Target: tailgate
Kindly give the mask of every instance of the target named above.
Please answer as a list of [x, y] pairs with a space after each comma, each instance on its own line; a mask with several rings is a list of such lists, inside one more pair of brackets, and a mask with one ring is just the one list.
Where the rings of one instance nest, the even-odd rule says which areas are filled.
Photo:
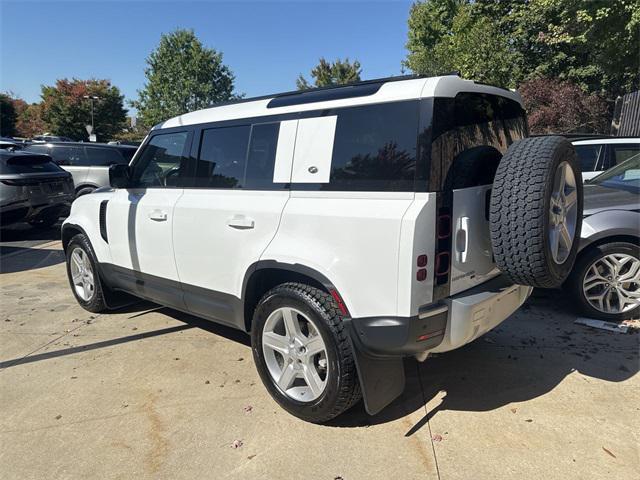
[[453, 191], [452, 226], [452, 246], [450, 294], [453, 295], [478, 285], [500, 274], [493, 259], [489, 226], [489, 206], [491, 185], [484, 185], [470, 188], [459, 189]]

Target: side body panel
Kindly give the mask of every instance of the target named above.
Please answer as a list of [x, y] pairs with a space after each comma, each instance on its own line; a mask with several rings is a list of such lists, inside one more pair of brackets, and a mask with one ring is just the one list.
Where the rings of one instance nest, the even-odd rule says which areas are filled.
[[399, 248], [403, 217], [413, 202], [415, 193], [327, 192], [291, 191], [291, 197], [284, 210], [279, 228], [273, 240], [262, 255], [261, 260], [273, 260], [288, 264], [301, 264], [313, 269], [327, 277], [335, 286], [342, 297], [352, 317], [398, 315], [397, 303]]

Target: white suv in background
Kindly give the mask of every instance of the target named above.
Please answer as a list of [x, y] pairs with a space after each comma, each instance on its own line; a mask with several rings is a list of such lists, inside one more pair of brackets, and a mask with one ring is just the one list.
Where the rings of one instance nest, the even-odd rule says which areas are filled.
[[562, 137], [527, 138], [526, 119], [519, 94], [452, 76], [432, 78], [404, 77], [369, 81], [347, 86], [288, 93], [236, 102], [182, 115], [154, 127], [130, 164], [111, 167], [111, 189], [78, 198], [61, 230], [70, 284], [78, 303], [93, 313], [122, 305], [122, 291], [251, 333], [254, 361], [267, 390], [284, 409], [305, 420], [322, 423], [342, 413], [363, 397], [367, 411], [374, 415], [404, 390], [403, 355], [425, 359], [428, 353], [453, 350], [486, 333], [512, 314], [528, 297], [533, 286], [557, 287], [566, 279], [575, 259], [582, 218], [582, 184], [573, 146]]
[[585, 139], [572, 140], [580, 162], [583, 180], [588, 180], [596, 176], [606, 170], [620, 164], [624, 161], [640, 152], [640, 138], [636, 137], [593, 137]]

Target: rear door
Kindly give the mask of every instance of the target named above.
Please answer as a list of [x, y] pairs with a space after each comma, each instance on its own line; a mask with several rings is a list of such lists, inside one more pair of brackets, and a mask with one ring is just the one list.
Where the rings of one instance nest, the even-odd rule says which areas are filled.
[[[440, 222], [440, 225], [447, 225], [439, 235], [444, 236], [450, 235], [451, 243], [449, 282], [449, 294], [453, 295], [478, 285], [500, 274], [493, 259], [489, 223], [489, 207], [492, 182], [500, 160], [510, 144], [526, 134], [526, 124], [523, 111], [518, 103], [503, 97], [474, 93], [461, 93], [456, 97], [448, 115], [452, 116], [449, 127], [435, 142], [439, 150], [443, 152], [445, 178], [444, 183], [445, 197], [450, 204], [443, 209], [450, 212], [450, 221]], [[445, 266], [436, 264], [436, 272], [447, 272]]]
[[276, 232], [283, 209], [289, 197], [287, 186], [290, 172], [279, 172], [276, 177], [285, 177], [279, 182], [274, 180], [275, 157], [282, 157], [283, 164], [291, 165], [291, 160], [284, 158], [293, 154], [293, 138], [289, 127], [281, 129], [280, 121], [203, 129], [194, 143], [192, 154], [193, 161], [183, 194], [175, 205], [173, 237], [178, 274], [183, 284], [185, 302], [189, 310], [196, 314], [243, 328], [243, 312], [238, 308], [245, 274], [252, 264], [257, 262]]

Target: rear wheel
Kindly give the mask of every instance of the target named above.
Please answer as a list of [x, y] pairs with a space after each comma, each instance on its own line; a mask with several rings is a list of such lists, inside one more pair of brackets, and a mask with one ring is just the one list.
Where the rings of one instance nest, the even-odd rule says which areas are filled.
[[498, 267], [512, 279], [514, 283], [545, 288], [559, 287], [571, 272], [577, 253], [581, 229], [583, 205], [581, 175], [574, 148], [565, 138], [550, 136], [527, 138], [513, 143], [500, 162], [493, 185], [490, 209], [490, 223], [493, 252]]
[[254, 359], [261, 378], [272, 397], [285, 409], [294, 415], [307, 421], [319, 423], [332, 419], [351, 407], [359, 400], [361, 395], [352, 351], [339, 309], [331, 295], [319, 289], [298, 283], [286, 283], [276, 287], [264, 295], [255, 310], [252, 327], [252, 347]]
[[605, 320], [611, 320], [616, 321], [638, 317], [640, 313], [640, 246], [620, 241], [596, 246], [584, 252], [576, 263], [574, 270], [569, 280], [568, 286], [578, 304], [586, 316]]

